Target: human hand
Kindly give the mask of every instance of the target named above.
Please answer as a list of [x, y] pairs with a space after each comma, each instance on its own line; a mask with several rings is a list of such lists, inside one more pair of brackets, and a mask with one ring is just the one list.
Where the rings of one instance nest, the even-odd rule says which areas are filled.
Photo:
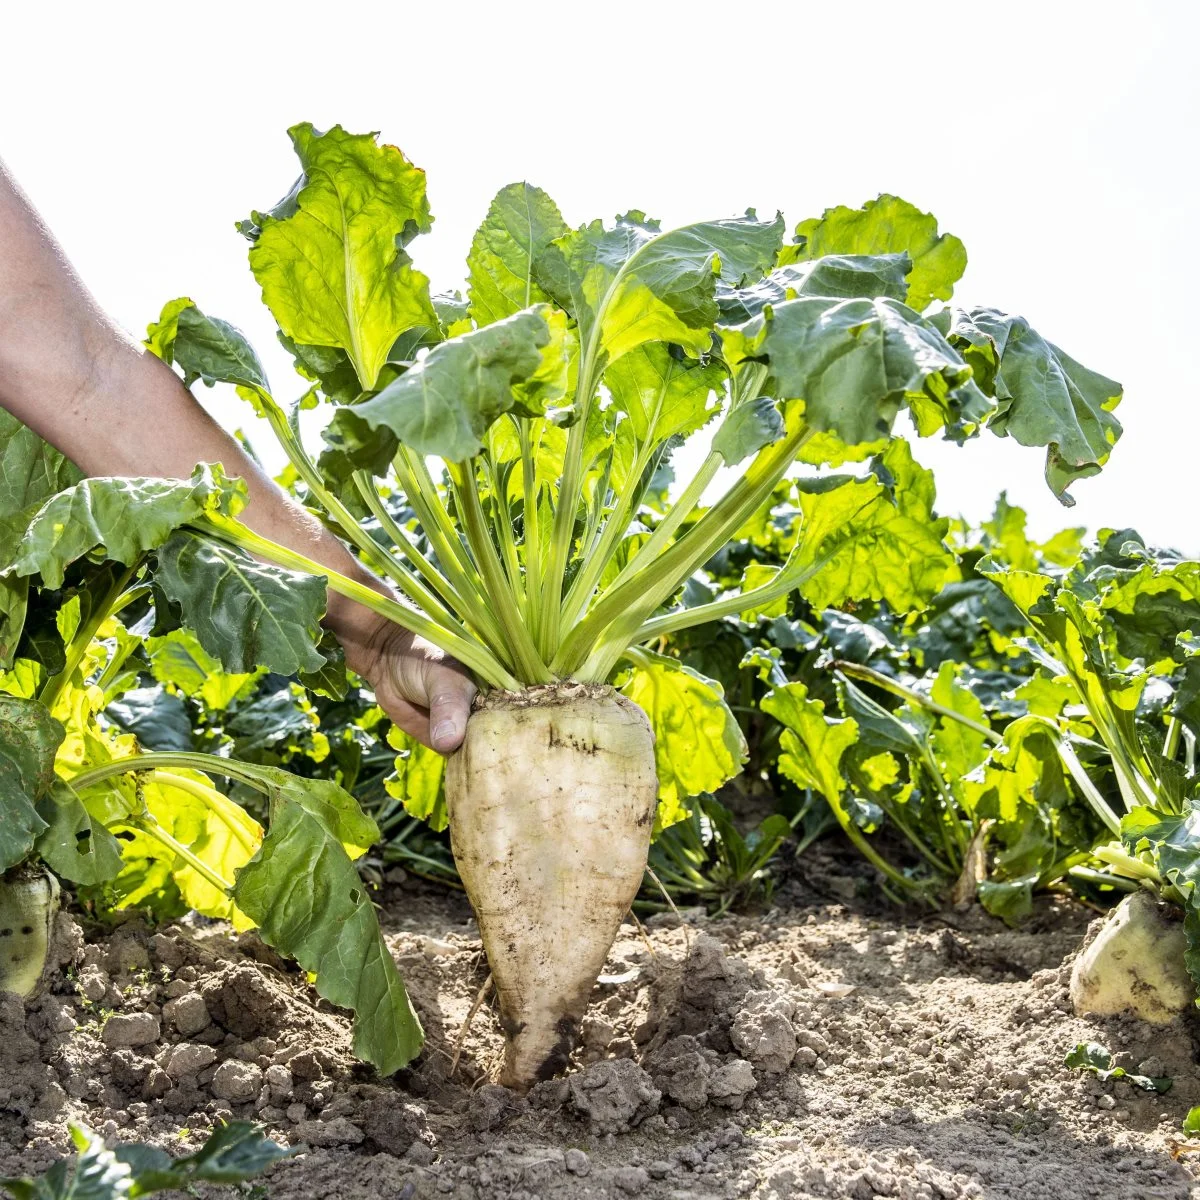
[[380, 705], [396, 725], [428, 747], [447, 755], [462, 744], [471, 702], [477, 690], [467, 671], [443, 651], [385, 618], [377, 617], [357, 631], [353, 625], [333, 628], [346, 651], [347, 665], [370, 684]]

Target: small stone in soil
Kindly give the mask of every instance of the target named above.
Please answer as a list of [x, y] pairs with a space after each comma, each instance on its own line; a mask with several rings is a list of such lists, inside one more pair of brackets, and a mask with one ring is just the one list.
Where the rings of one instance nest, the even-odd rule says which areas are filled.
[[272, 1099], [276, 1101], [287, 1099], [291, 1096], [293, 1087], [293, 1079], [290, 1071], [284, 1066], [275, 1064], [267, 1067], [264, 1074], [265, 1082], [269, 1086]]
[[204, 1000], [198, 993], [189, 992], [172, 1001], [164, 1011], [180, 1034], [186, 1037], [192, 1036], [204, 1029], [210, 1024], [211, 1018]]
[[158, 1018], [148, 1013], [113, 1014], [106, 1023], [102, 1035], [103, 1042], [111, 1048], [141, 1046], [158, 1040], [161, 1030]]
[[589, 1157], [585, 1152], [577, 1148], [570, 1148], [565, 1151], [564, 1158], [564, 1166], [569, 1173], [579, 1176], [585, 1176], [590, 1172], [591, 1166]]
[[213, 1094], [232, 1103], [242, 1103], [256, 1098], [262, 1085], [262, 1071], [256, 1065], [236, 1060], [227, 1060], [218, 1068], [210, 1086]]
[[422, 1141], [416, 1140], [410, 1146], [404, 1156], [409, 1161], [419, 1166], [426, 1167], [431, 1165], [437, 1157], [436, 1152]]
[[614, 1185], [621, 1191], [630, 1195], [635, 1195], [641, 1192], [649, 1183], [649, 1177], [647, 1171], [641, 1167], [627, 1166], [614, 1169], [610, 1177]]
[[217, 1052], [210, 1046], [188, 1043], [181, 1043], [172, 1049], [164, 1064], [167, 1074], [177, 1080], [196, 1075], [216, 1061]]

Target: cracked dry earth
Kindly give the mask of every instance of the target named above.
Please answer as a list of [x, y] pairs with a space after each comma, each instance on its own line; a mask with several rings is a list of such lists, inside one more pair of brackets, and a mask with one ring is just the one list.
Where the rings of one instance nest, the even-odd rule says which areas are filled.
[[[271, 1200], [411, 1200], [418, 1197], [692, 1200], [741, 1197], [936, 1200], [982, 1197], [1200, 1199], [1200, 1145], [1177, 1132], [1184, 1113], [1200, 1100], [1194, 1022], [1155, 1028], [1124, 1019], [1080, 1020], [1070, 1014], [1064, 965], [1081, 941], [1092, 915], [1067, 902], [1047, 902], [1016, 932], [977, 912], [910, 919], [788, 885], [765, 912], [722, 919], [660, 917], [624, 928], [593, 999], [573, 1073], [518, 1099], [487, 1081], [501, 1054], [496, 1014], [481, 1008], [451, 1070], [459, 1031], [487, 972], [466, 902], [410, 883], [387, 887], [381, 898], [387, 934], [429, 1035], [428, 1046], [414, 1066], [385, 1081], [351, 1060], [345, 1015], [320, 1002], [301, 975], [251, 936], [234, 939], [220, 926], [150, 929], [137, 920], [86, 936], [72, 917], [60, 916], [56, 971], [45, 994], [26, 1005], [8, 996], [0, 1006], [0, 1176], [40, 1171], [67, 1150], [66, 1122], [78, 1118], [116, 1140], [147, 1139], [177, 1153], [195, 1147], [219, 1118], [257, 1118], [281, 1141], [308, 1145], [308, 1153], [276, 1168], [264, 1184]], [[1078, 1041], [1100, 1041], [1126, 1066], [1175, 1080], [1162, 1096], [1067, 1070], [1062, 1058]]]

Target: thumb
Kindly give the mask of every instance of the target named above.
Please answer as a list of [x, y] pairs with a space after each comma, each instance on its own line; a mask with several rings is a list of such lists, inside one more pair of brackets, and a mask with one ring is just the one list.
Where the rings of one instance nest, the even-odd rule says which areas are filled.
[[476, 689], [472, 681], [460, 672], [441, 664], [430, 664], [427, 686], [430, 738], [433, 749], [444, 755], [458, 748], [464, 738], [471, 705]]

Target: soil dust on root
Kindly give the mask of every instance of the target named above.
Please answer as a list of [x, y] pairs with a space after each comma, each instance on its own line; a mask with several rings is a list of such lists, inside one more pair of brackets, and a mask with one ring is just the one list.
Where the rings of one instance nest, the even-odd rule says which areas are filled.
[[[503, 1053], [495, 1012], [481, 1007], [451, 1068], [462, 1025], [487, 976], [476, 929], [464, 901], [406, 884], [383, 895], [387, 936], [425, 1025], [429, 1043], [417, 1063], [384, 1081], [350, 1057], [347, 1019], [318, 998], [300, 973], [248, 934], [233, 939], [222, 926], [149, 929], [137, 920], [86, 941], [72, 917], [60, 915], [54, 951], [60, 965], [48, 991], [28, 1004], [8, 995], [0, 1006], [0, 1176], [39, 1172], [67, 1151], [66, 1122], [80, 1119], [113, 1140], [150, 1140], [177, 1154], [196, 1147], [219, 1118], [258, 1119], [278, 1141], [307, 1144], [309, 1153], [275, 1169], [265, 1184], [271, 1200], [461, 1198], [718, 1198], [895, 1197], [906, 1200], [1006, 1197], [1055, 1200], [1130, 1195], [1149, 1200], [1200, 1197], [1196, 1156], [1177, 1129], [1200, 1093], [1191, 1021], [1156, 1028], [1124, 1019], [1080, 1020], [1069, 1013], [1068, 966], [1090, 916], [1068, 903], [1047, 903], [1017, 932], [977, 913], [906, 920], [786, 888], [768, 912], [713, 921], [659, 917], [623, 928], [592, 999], [572, 1074], [518, 1097], [488, 1082]], [[1061, 1060], [1079, 1041], [1101, 1042], [1129, 1069], [1175, 1080], [1166, 1096], [1067, 1070]]]

